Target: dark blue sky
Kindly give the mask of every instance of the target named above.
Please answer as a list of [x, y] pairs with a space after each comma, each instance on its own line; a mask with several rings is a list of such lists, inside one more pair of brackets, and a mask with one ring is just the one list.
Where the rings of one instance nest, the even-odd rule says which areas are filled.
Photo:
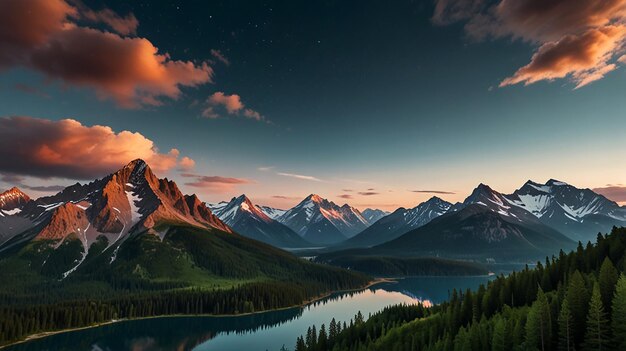
[[[442, 190], [456, 193], [445, 198], [452, 201], [461, 200], [481, 181], [503, 191], [511, 191], [530, 178], [540, 182], [555, 177], [582, 187], [597, 187], [624, 182], [624, 142], [626, 135], [624, 70], [616, 69], [603, 79], [578, 89], [568, 80], [543, 81], [526, 86], [520, 84], [499, 88], [500, 82], [528, 63], [538, 44], [507, 38], [477, 41], [469, 38], [461, 23], [433, 25], [434, 3], [427, 1], [209, 1], [181, 1], [171, 5], [163, 1], [90, 1], [85, 4], [94, 10], [107, 7], [122, 15], [133, 13], [140, 22], [136, 36], [145, 38], [174, 60], [195, 61], [213, 60], [213, 83], [184, 89], [178, 100], [164, 99], [164, 105], [129, 109], [118, 106], [112, 99], [99, 99], [92, 89], [67, 85], [57, 80], [47, 81], [43, 74], [25, 67], [7, 69], [1, 74], [0, 111], [1, 116], [23, 115], [54, 120], [72, 118], [88, 126], [96, 124], [110, 126], [114, 131], [131, 130], [153, 140], [162, 152], [174, 148], [195, 160], [197, 174], [245, 179], [249, 182], [219, 190], [182, 187], [189, 192], [199, 192], [209, 202], [244, 193], [260, 202], [285, 207], [312, 192], [343, 202], [339, 194], [358, 207], [375, 206], [390, 209], [399, 206], [412, 206], [432, 195], [409, 190]], [[239, 95], [245, 107], [258, 112], [266, 121], [259, 121], [216, 108], [218, 118], [202, 117], [207, 98], [216, 92]], [[25, 84], [47, 95], [16, 89], [16, 84]], [[219, 50], [230, 64], [217, 61], [210, 51]], [[167, 174], [183, 184], [186, 180], [173, 170]], [[370, 189], [378, 195], [356, 195]]]

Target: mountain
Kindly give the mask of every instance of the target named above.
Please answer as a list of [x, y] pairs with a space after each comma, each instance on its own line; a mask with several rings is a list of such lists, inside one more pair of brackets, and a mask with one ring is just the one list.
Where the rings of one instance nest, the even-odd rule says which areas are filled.
[[213, 207], [209, 206], [215, 215], [238, 233], [249, 238], [264, 242], [274, 246], [290, 248], [312, 246], [292, 230], [283, 224], [271, 218], [267, 215], [258, 207], [252, 203], [246, 195], [242, 195], [233, 199], [229, 202], [221, 202]]
[[278, 218], [278, 221], [284, 224], [296, 232], [306, 240], [317, 245], [328, 245], [337, 243], [355, 235], [367, 227], [368, 223], [358, 210], [346, 204], [340, 206], [317, 195], [311, 194], [301, 202]]
[[257, 209], [258, 208], [266, 215], [272, 219], [276, 220], [286, 212], [288, 211], [286, 210], [274, 208], [267, 206], [263, 206], [257, 205]]
[[388, 215], [382, 218], [360, 233], [344, 242], [339, 244], [340, 247], [367, 247], [377, 245], [394, 239], [408, 232], [425, 224], [447, 212], [453, 205], [437, 197], [432, 198], [411, 209], [400, 208]]
[[[29, 277], [22, 282], [14, 281], [14, 275], [0, 277], [28, 291], [41, 284], [51, 281], [102, 281], [111, 289], [129, 287], [158, 289], [188, 286], [230, 287], [243, 281], [290, 280], [327, 289], [328, 285], [313, 277], [352, 276], [303, 261], [288, 253], [261, 242], [247, 238], [235, 232], [194, 195], [183, 195], [173, 181], [157, 178], [144, 161], [135, 160], [113, 174], [84, 185], [76, 183], [55, 195], [28, 201], [20, 213], [12, 216], [28, 223], [28, 227], [4, 241], [0, 246], [0, 272], [20, 272]], [[264, 229], [278, 228], [294, 241], [304, 242], [299, 236], [263, 214], [244, 196], [236, 199], [222, 209], [225, 220], [239, 226], [261, 219], [266, 223]], [[247, 210], [255, 216], [246, 217]]]
[[372, 224], [374, 223], [385, 216], [389, 215], [390, 213], [391, 212], [381, 210], [379, 209], [374, 209], [368, 208], [361, 212], [362, 216], [366, 219], [368, 223]]
[[18, 215], [26, 204], [30, 200], [29, 196], [22, 192], [19, 188], [14, 187], [0, 194], [0, 245], [15, 235], [31, 227], [30, 221]]
[[188, 196], [182, 194], [174, 182], [156, 177], [144, 161], [135, 160], [116, 172], [106, 177], [84, 185], [78, 183], [67, 188], [55, 195], [41, 198], [25, 204], [19, 216], [30, 221], [32, 229], [11, 239], [7, 244], [11, 245], [34, 239], [63, 239], [71, 234], [76, 234], [82, 242], [85, 250], [100, 236], [105, 236], [112, 245], [134, 233], [148, 231], [153, 234], [162, 235], [168, 229], [166, 224], [187, 225], [203, 228], [212, 228], [231, 233], [230, 228], [222, 222], [194, 195]]
[[562, 232], [574, 240], [589, 241], [595, 241], [598, 232], [606, 233], [610, 231], [613, 226], [626, 226], [626, 208], [622, 207], [589, 189], [580, 189], [561, 181], [552, 179], [543, 184], [536, 183], [529, 180], [519, 189], [512, 194], [505, 197], [510, 205], [527, 210], [538, 218], [543, 223]]
[[72, 255], [78, 257], [64, 274], [70, 274], [82, 264], [93, 244], [102, 241], [107, 242], [104, 251], [111, 249], [108, 254], [110, 261], [114, 261], [120, 245], [135, 234], [145, 233], [152, 234], [162, 239], [171, 227], [186, 226], [207, 229], [213, 229], [228, 233], [233, 231], [216, 217], [195, 195], [183, 195], [174, 182], [156, 177], [144, 161], [135, 160], [116, 172], [106, 177], [84, 185], [78, 183], [67, 188], [55, 195], [32, 200], [26, 203], [19, 214], [13, 217], [19, 218], [21, 227], [19, 231], [14, 230], [5, 236], [0, 251], [5, 251], [13, 247], [19, 247], [34, 242], [56, 241], [55, 249], [75, 240], [79, 245]]
[[521, 220], [510, 213], [502, 213], [482, 204], [470, 204], [455, 212], [450, 212], [439, 217], [426, 224], [384, 244], [371, 248], [371, 252], [379, 254], [393, 253], [397, 255], [426, 256], [436, 256], [475, 259], [494, 258], [498, 260], [520, 260], [539, 259], [557, 253], [562, 249], [567, 250], [575, 247], [575, 243], [559, 232], [543, 224], [536, 219], [527, 221]]
[[20, 212], [24, 205], [30, 200], [29, 196], [24, 193], [16, 187], [14, 187], [0, 194], [0, 216], [7, 215], [12, 215]]

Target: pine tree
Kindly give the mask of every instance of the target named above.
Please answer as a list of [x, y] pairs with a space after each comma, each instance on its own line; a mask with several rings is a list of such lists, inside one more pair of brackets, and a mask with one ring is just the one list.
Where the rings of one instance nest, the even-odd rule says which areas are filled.
[[581, 273], [577, 269], [571, 276], [569, 285], [568, 287], [567, 296], [572, 317], [572, 330], [571, 334], [574, 348], [578, 349], [583, 340], [585, 331], [586, 320], [589, 302], [589, 294]]
[[615, 344], [619, 350], [626, 350], [626, 276], [622, 273], [617, 283], [612, 304], [612, 331]]
[[493, 333], [492, 344], [492, 351], [504, 351], [508, 350], [508, 345], [507, 340], [508, 338], [506, 328], [506, 322], [501, 317], [496, 323], [494, 327]]
[[528, 315], [528, 319], [526, 327], [526, 339], [529, 346], [541, 349], [542, 351], [550, 348], [551, 332], [552, 328], [549, 303], [545, 294], [541, 288], [539, 287], [536, 301], [533, 303]]
[[599, 275], [599, 281], [601, 298], [603, 305], [605, 311], [610, 315], [611, 311], [611, 304], [615, 290], [615, 286], [618, 280], [619, 276], [617, 270], [614, 266], [610, 259], [606, 257], [602, 264]]
[[329, 339], [331, 339], [331, 340], [335, 338], [337, 334], [337, 324], [335, 318], [333, 318], [330, 323], [329, 326]]
[[567, 296], [562, 303], [561, 308], [558, 319], [559, 329], [559, 350], [564, 351], [568, 351], [572, 350], [571, 332], [572, 326], [572, 317]]
[[302, 336], [301, 336], [297, 338], [296, 347], [295, 346], [295, 351], [306, 351], [307, 348], [305, 344], [304, 340]]
[[599, 284], [595, 284], [594, 286], [589, 308], [587, 320], [587, 327], [585, 335], [584, 349], [589, 350], [595, 350], [600, 351], [604, 348], [606, 348], [609, 339], [608, 334], [608, 320], [602, 304], [600, 289]]
[[318, 340], [317, 347], [320, 350], [326, 350], [328, 345], [328, 340], [327, 335], [326, 328], [324, 324], [322, 324], [321, 328], [320, 328]]

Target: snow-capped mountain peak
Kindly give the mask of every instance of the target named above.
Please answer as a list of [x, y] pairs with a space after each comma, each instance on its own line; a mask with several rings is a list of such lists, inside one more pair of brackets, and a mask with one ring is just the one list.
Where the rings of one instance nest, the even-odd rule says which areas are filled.
[[278, 220], [292, 229], [312, 242], [316, 242], [315, 237], [309, 237], [316, 235], [326, 237], [319, 243], [328, 243], [340, 241], [355, 235], [366, 228], [369, 224], [359, 211], [347, 204], [340, 206], [315, 194], [311, 194], [297, 205], [280, 216]]
[[18, 213], [25, 204], [30, 200], [29, 196], [16, 187], [11, 188], [0, 194], [0, 215], [3, 211], [6, 214], [13, 214]]
[[367, 220], [370, 225], [374, 223], [380, 219], [390, 214], [390, 212], [377, 209], [367, 208], [361, 212], [362, 216]]
[[561, 181], [550, 179], [543, 185], [530, 181], [526, 183], [512, 194], [507, 196], [511, 204], [528, 210], [539, 218], [545, 217], [564, 216], [566, 220], [579, 222], [583, 221], [585, 216], [592, 215], [604, 215], [619, 220], [626, 220], [626, 211], [618, 206], [615, 202], [611, 201], [589, 189], [580, 189]]
[[224, 222], [231, 226], [236, 223], [241, 212], [249, 213], [252, 217], [260, 221], [269, 222], [273, 220], [256, 206], [252, 202], [245, 194], [235, 197], [234, 197], [228, 202], [220, 202], [216, 206], [208, 205], [214, 214]]
[[244, 194], [237, 197], [233, 197], [229, 202], [222, 202], [213, 205], [209, 205], [215, 215], [242, 235], [280, 247], [300, 247], [310, 245], [293, 231], [286, 226], [267, 215], [260, 207], [256, 205]]
[[257, 208], [267, 215], [270, 218], [275, 220], [284, 214], [287, 210], [280, 209], [271, 207], [269, 206], [265, 206], [257, 205]]

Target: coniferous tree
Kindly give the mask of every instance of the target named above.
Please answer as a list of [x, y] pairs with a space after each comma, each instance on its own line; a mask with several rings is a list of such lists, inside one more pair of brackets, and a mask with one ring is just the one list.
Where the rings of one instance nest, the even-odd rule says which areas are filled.
[[608, 332], [608, 320], [602, 304], [600, 289], [599, 284], [595, 284], [594, 286], [589, 308], [587, 320], [587, 327], [585, 335], [584, 349], [590, 351], [595, 350], [600, 351], [607, 348], [607, 344], [609, 339]]
[[297, 338], [296, 347], [295, 346], [295, 351], [306, 351], [307, 349], [306, 345], [302, 336], [301, 336]]
[[507, 341], [509, 337], [507, 334], [506, 326], [506, 322], [501, 318], [496, 322], [493, 332], [492, 345], [492, 351], [507, 351], [509, 348]]
[[565, 297], [561, 305], [558, 321], [559, 327], [559, 351], [568, 351], [572, 350], [571, 332], [572, 326], [572, 317], [567, 297]]
[[326, 350], [328, 346], [328, 339], [325, 325], [323, 323], [322, 325], [319, 332], [319, 333], [317, 346], [318, 350]]
[[618, 272], [611, 261], [607, 256], [603, 262], [600, 270], [599, 277], [599, 283], [601, 298], [603, 305], [605, 311], [609, 314], [611, 313], [611, 305], [615, 289], [615, 287], [619, 277]]
[[550, 349], [551, 332], [552, 328], [549, 303], [545, 294], [541, 288], [539, 288], [536, 301], [533, 304], [529, 312], [526, 327], [526, 338], [528, 346], [537, 348], [543, 351]]
[[612, 331], [615, 345], [620, 350], [626, 350], [626, 277], [623, 273], [618, 280], [612, 304]]
[[571, 276], [569, 285], [568, 287], [567, 296], [572, 317], [572, 336], [573, 346], [577, 349], [579, 349], [584, 337], [589, 300], [589, 295], [584, 280], [580, 271], [576, 270]]

